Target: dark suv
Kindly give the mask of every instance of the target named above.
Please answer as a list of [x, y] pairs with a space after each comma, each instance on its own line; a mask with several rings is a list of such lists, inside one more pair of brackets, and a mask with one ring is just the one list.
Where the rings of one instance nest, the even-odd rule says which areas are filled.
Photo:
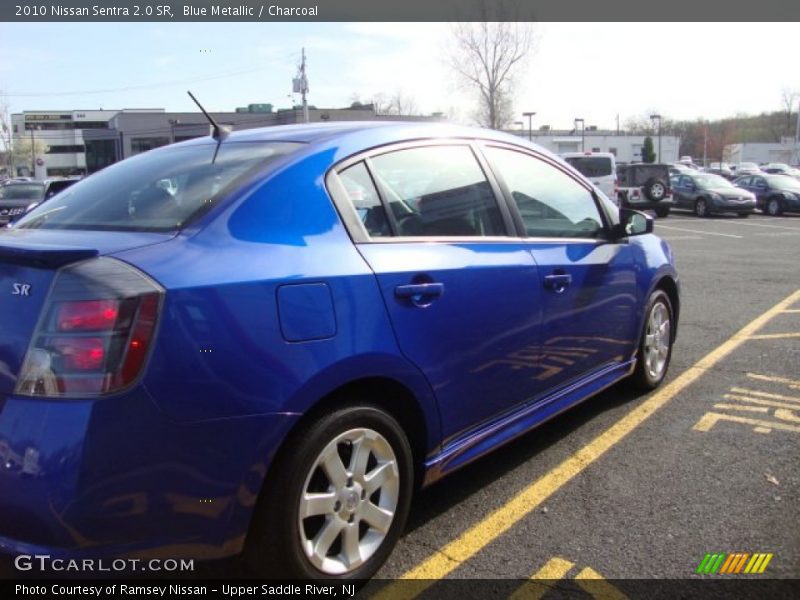
[[652, 209], [658, 217], [667, 217], [674, 203], [670, 186], [669, 165], [662, 164], [635, 163], [631, 164], [617, 165], [617, 176], [619, 183], [618, 198], [620, 206], [641, 210]]

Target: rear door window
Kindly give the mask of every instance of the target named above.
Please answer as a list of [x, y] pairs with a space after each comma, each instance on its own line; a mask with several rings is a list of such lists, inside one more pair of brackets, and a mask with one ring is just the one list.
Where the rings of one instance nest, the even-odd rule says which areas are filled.
[[569, 157], [564, 159], [582, 174], [587, 177], [600, 177], [612, 175], [613, 171], [610, 157], [580, 156], [582, 157]]

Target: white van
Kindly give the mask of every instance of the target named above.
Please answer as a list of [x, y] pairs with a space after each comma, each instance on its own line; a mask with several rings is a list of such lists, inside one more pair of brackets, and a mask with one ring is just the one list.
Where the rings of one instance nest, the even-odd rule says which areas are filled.
[[614, 154], [606, 152], [570, 152], [560, 155], [563, 159], [587, 178], [609, 198], [616, 203], [618, 199], [618, 185], [615, 158]]

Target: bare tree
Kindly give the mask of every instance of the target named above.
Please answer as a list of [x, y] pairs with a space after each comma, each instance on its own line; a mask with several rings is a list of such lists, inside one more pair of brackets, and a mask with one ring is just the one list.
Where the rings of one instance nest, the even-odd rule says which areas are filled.
[[795, 90], [791, 90], [788, 88], [782, 88], [782, 109], [785, 115], [785, 125], [783, 135], [792, 136], [794, 132], [792, 126], [793, 122], [792, 115], [793, 110], [800, 98], [800, 94]]
[[476, 93], [478, 98], [477, 120], [480, 124], [493, 129], [501, 128], [513, 120], [512, 106], [513, 95], [512, 88], [527, 57], [533, 49], [535, 37], [531, 23], [507, 22], [502, 19], [511, 16], [502, 0], [490, 3], [485, 0], [481, 3], [482, 23], [457, 23], [453, 29], [453, 46], [449, 58], [450, 66], [462, 84]]
[[398, 115], [415, 116], [421, 114], [415, 99], [401, 90], [397, 90], [393, 95], [387, 96], [382, 93], [375, 94], [372, 99], [377, 114], [382, 115]]
[[8, 106], [1, 91], [0, 94], [0, 155], [4, 159], [0, 161], [0, 171], [5, 170], [8, 174], [12, 173], [11, 151], [12, 147], [12, 126], [9, 115]]

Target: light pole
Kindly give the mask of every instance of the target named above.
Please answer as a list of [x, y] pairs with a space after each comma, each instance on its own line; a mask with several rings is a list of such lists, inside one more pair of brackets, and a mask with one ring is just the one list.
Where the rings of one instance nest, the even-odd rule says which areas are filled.
[[530, 141], [532, 141], [532, 117], [536, 115], [536, 112], [522, 112], [523, 116], [528, 118], [529, 140]]
[[34, 126], [32, 123], [30, 127], [31, 139], [31, 156], [32, 160], [31, 167], [31, 175], [35, 178], [35, 156], [34, 133]]
[[579, 122], [581, 125], [581, 151], [585, 153], [585, 123], [583, 118], [575, 118], [574, 121], [576, 131]]
[[657, 162], [662, 162], [661, 151], [661, 126], [662, 118], [660, 114], [654, 114], [649, 116], [652, 121], [658, 120], [658, 151]]

